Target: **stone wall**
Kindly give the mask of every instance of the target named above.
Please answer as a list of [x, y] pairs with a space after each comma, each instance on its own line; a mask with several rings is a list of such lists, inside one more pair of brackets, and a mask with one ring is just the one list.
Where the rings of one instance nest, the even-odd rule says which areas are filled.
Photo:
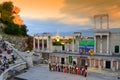
[[120, 33], [111, 33], [110, 36], [110, 52], [115, 53], [115, 46], [118, 45], [119, 47], [119, 54], [120, 52]]
[[25, 41], [26, 37], [22, 37], [12, 36], [6, 35], [2, 35], [3, 39], [4, 40], [9, 42], [13, 44], [15, 48], [19, 50], [20, 51], [24, 51], [26, 47], [27, 43]]
[[62, 46], [53, 46], [52, 49], [53, 52], [61, 52], [62, 50]]

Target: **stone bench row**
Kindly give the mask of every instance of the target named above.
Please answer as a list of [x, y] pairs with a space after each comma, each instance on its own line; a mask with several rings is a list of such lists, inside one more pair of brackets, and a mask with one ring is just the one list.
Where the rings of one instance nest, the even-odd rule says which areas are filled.
[[0, 80], [5, 80], [12, 75], [14, 74], [10, 74], [10, 71], [19, 71], [23, 70], [27, 68], [27, 66], [26, 62], [22, 62], [22, 63], [17, 64], [13, 66], [12, 66], [4, 71], [0, 76]]

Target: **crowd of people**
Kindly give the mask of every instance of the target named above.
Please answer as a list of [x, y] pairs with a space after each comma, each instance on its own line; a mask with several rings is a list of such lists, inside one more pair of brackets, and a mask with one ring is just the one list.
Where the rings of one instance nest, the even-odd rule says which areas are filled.
[[11, 48], [6, 44], [4, 40], [0, 40], [0, 75], [5, 69], [9, 68], [9, 65], [15, 63], [16, 57], [14, 56], [12, 48]]
[[50, 63], [49, 66], [49, 70], [52, 71], [62, 72], [67, 73], [73, 74], [82, 75], [85, 77], [87, 76], [87, 65], [83, 67], [81, 67], [70, 65], [66, 65], [68, 66], [61, 64], [62, 65], [54, 64]]

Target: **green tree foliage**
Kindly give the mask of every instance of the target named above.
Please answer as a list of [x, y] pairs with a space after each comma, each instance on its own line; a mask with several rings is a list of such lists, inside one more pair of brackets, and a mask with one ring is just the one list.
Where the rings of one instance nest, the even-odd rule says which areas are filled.
[[23, 36], [27, 36], [27, 30], [28, 32], [27, 27], [26, 25], [22, 25], [21, 28], [22, 34]]
[[5, 2], [2, 4], [0, 4], [0, 11], [2, 16], [1, 17], [1, 21], [6, 24], [13, 23], [12, 8], [13, 10], [14, 4], [13, 6], [12, 2]]
[[4, 32], [7, 34], [14, 35], [22, 35], [22, 32], [20, 28], [17, 24], [11, 23], [10, 23], [4, 28]]
[[16, 24], [12, 23], [9, 23], [4, 29], [3, 31], [7, 34], [14, 35], [23, 36], [27, 36], [27, 31], [29, 31], [25, 28], [28, 28], [24, 25], [20, 26]]
[[1, 4], [0, 5], [0, 11], [1, 15], [0, 22], [4, 23], [6, 26], [3, 31], [7, 34], [14, 35], [27, 36], [27, 30], [28, 32], [27, 27], [26, 25], [22, 25], [20, 26], [16, 24], [14, 24], [13, 19], [14, 17], [12, 15], [12, 10], [14, 6], [12, 2], [8, 1], [10, 2], [5, 2]]
[[60, 41], [57, 41], [52, 43], [54, 44], [52, 45], [57, 46], [61, 46], [62, 45]]
[[66, 44], [67, 43], [71, 44], [72, 43], [72, 39], [68, 39], [70, 40], [66, 40]]
[[[6, 24], [13, 23], [13, 18], [14, 17], [10, 16], [10, 12], [9, 12], [5, 10], [3, 10], [1, 14], [2, 14], [1, 19], [2, 22]], [[3, 16], [3, 14], [4, 14], [4, 15]], [[11, 17], [8, 17], [9, 16]]]

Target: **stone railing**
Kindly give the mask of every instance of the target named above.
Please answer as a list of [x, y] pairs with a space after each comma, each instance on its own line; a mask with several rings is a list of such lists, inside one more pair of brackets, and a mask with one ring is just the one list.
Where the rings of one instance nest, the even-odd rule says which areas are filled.
[[23, 70], [27, 68], [26, 62], [22, 62], [22, 63], [17, 64], [13, 66], [12, 66], [4, 71], [0, 76], [0, 80], [5, 80], [9, 77], [13, 75], [14, 74], [10, 74], [11, 71], [19, 71]]

